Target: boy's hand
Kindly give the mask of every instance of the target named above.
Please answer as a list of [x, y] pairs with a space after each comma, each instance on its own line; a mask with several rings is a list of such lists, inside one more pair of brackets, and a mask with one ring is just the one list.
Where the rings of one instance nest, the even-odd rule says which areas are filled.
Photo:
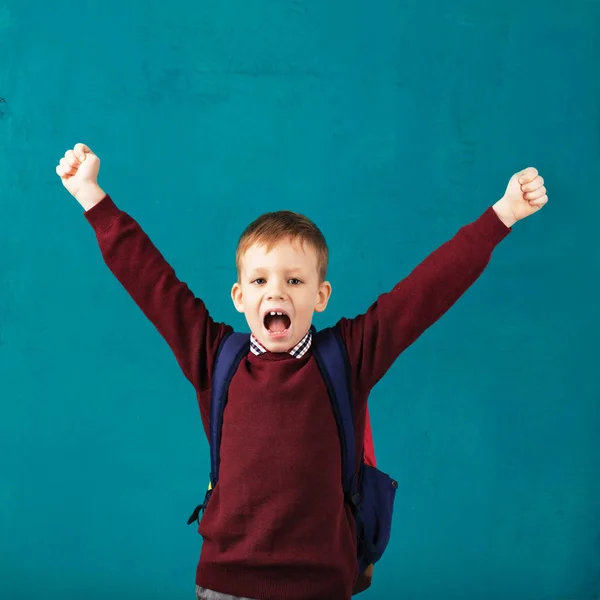
[[86, 211], [96, 205], [104, 198], [105, 194], [98, 185], [97, 181], [100, 164], [100, 160], [91, 150], [88, 146], [78, 142], [72, 150], [68, 150], [56, 168], [56, 172], [60, 177], [64, 186], [76, 199]]
[[510, 180], [504, 196], [493, 207], [495, 211], [504, 224], [510, 227], [517, 221], [529, 216], [538, 211], [548, 202], [547, 190], [544, 186], [544, 181], [535, 168], [530, 167], [512, 176]]

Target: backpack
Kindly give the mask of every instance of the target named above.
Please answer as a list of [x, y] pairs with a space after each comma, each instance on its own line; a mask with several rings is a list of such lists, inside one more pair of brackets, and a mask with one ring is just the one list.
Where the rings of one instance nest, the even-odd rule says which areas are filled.
[[[363, 450], [359, 471], [356, 472], [356, 448], [354, 430], [353, 405], [349, 375], [350, 367], [345, 345], [336, 328], [327, 328], [317, 332], [313, 327], [313, 339], [311, 348], [327, 387], [339, 432], [342, 454], [342, 482], [345, 498], [352, 510], [356, 521], [358, 570], [359, 576], [352, 595], [367, 589], [371, 584], [373, 565], [380, 560], [389, 542], [397, 482], [375, 467], [365, 463]], [[219, 454], [223, 416], [229, 384], [241, 361], [249, 352], [250, 339], [248, 334], [231, 333], [222, 340], [217, 352], [213, 373], [210, 413], [210, 448], [211, 464], [210, 483], [203, 503], [198, 505], [188, 520], [188, 525], [199, 520], [200, 512], [204, 511], [218, 480], [220, 461]]]

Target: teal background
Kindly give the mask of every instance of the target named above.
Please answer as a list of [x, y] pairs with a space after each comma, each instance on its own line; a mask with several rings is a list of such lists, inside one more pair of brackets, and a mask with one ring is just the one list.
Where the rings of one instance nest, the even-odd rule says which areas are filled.
[[479, 281], [445, 317], [404, 353], [372, 395], [371, 409], [379, 464], [400, 481], [392, 542], [366, 598], [437, 600], [586, 600], [600, 597], [600, 388], [597, 377], [599, 251], [597, 237], [600, 152], [600, 3], [585, 0], [536, 2], [484, 0], [380, 2], [304, 0], [146, 3], [142, 1], [45, 3], [12, 0], [0, 5], [0, 154], [0, 599], [192, 599], [200, 538], [184, 521], [205, 490], [208, 456], [194, 395], [165, 344], [105, 267], [80, 207], [63, 189], [53, 170], [64, 151], [82, 140], [102, 158], [100, 184], [140, 223], [182, 278], [207, 303], [214, 317], [245, 328], [229, 299], [236, 239], [246, 223], [264, 211], [286, 208], [306, 213], [320, 225], [330, 243], [333, 298], [318, 327], [363, 311], [433, 250], [502, 195], [512, 173], [533, 164], [546, 179], [551, 203], [540, 214], [517, 225]]

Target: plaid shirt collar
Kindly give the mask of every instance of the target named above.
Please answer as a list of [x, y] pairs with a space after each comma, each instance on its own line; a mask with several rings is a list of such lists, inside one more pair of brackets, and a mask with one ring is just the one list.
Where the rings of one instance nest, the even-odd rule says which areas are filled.
[[[288, 351], [289, 354], [297, 358], [301, 358], [307, 353], [311, 346], [312, 340], [312, 332], [310, 329], [301, 341]], [[267, 352], [266, 348], [264, 348], [253, 334], [251, 334], [250, 347], [252, 353], [258, 356]]]

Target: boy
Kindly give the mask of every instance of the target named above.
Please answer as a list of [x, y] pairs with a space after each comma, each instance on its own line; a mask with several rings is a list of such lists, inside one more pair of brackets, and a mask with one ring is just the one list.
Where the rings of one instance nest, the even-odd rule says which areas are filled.
[[[326, 310], [332, 286], [325, 280], [328, 256], [326, 242], [317, 227], [306, 218], [286, 211], [264, 215], [248, 227], [240, 239], [236, 255], [238, 276], [231, 293], [236, 310], [244, 313], [251, 331], [251, 349], [231, 381], [222, 429], [220, 477], [198, 528], [204, 540], [196, 577], [198, 598], [222, 599], [251, 598], [262, 600], [349, 600], [357, 575], [354, 518], [342, 495], [340, 444], [337, 427], [325, 385], [311, 351], [313, 312]], [[542, 179], [533, 167], [512, 176], [504, 196], [471, 224], [466, 225], [389, 292], [380, 296], [367, 312], [353, 319], [341, 319], [337, 324], [350, 359], [358, 457], [363, 444], [368, 394], [402, 351], [443, 314], [474, 283], [489, 262], [491, 254], [515, 222], [538, 211], [548, 200]], [[105, 262], [169, 345], [185, 375], [195, 388], [205, 431], [208, 437], [211, 376], [216, 350], [231, 327], [213, 321], [201, 300], [195, 298], [133, 219], [118, 208], [97, 183], [100, 160], [86, 145], [78, 144], [63, 157], [56, 169], [66, 189], [78, 200], [94, 230]]]

